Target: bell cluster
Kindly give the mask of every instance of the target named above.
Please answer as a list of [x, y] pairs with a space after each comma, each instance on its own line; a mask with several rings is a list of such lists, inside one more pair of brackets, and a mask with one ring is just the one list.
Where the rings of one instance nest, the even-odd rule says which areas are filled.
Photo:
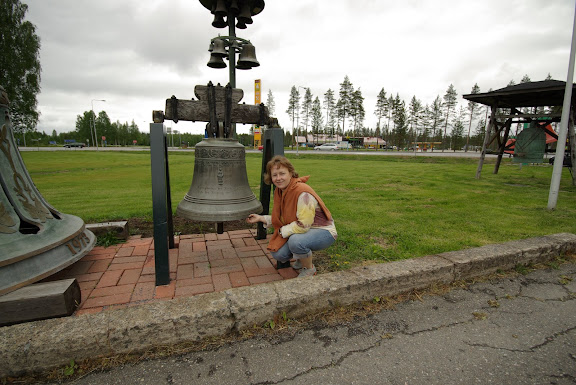
[[254, 67], [260, 66], [260, 64], [256, 58], [255, 47], [250, 42], [240, 38], [222, 37], [218, 37], [211, 40], [209, 51], [211, 54], [209, 62], [207, 63], [208, 67], [219, 69], [228, 67], [227, 66], [223, 58], [229, 58], [229, 52], [225, 49], [231, 50], [235, 50], [235, 52], [240, 52], [240, 53], [235, 69], [248, 70]]
[[246, 29], [248, 24], [253, 24], [252, 16], [256, 15], [262, 11], [264, 7], [264, 0], [200, 0], [203, 5], [210, 10], [215, 17], [211, 25], [217, 28], [225, 28], [236, 19], [236, 27], [240, 29]]

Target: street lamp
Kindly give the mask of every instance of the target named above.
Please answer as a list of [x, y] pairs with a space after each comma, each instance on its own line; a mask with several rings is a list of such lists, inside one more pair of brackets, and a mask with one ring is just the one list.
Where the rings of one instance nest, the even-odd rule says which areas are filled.
[[94, 143], [96, 147], [97, 152], [98, 150], [97, 137], [97, 135], [95, 123], [95, 117], [93, 103], [95, 101], [107, 102], [103, 99], [93, 99], [91, 100], [92, 110], [92, 124], [94, 132]]

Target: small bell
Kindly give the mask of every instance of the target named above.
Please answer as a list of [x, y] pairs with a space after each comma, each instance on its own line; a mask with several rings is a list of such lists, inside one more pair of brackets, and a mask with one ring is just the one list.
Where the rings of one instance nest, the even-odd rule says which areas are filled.
[[227, 25], [227, 23], [223, 16], [218, 14], [215, 14], [214, 19], [212, 23], [212, 26], [216, 28], [225, 28]]
[[[238, 19], [238, 23], [242, 23], [242, 25], [251, 24], [253, 23], [252, 18], [251, 19], [252, 14], [250, 8], [250, 4], [247, 0], [242, 5], [241, 10], [237, 18]], [[237, 27], [240, 28], [242, 27]]]
[[255, 47], [250, 43], [246, 43], [243, 47], [238, 60], [237, 64], [237, 68], [242, 69], [248, 69], [245, 67], [256, 67], [260, 66], [259, 62], [257, 61], [255, 51]]
[[236, 27], [239, 29], [246, 29], [247, 27], [244, 21], [243, 21], [239, 19], [237, 22]]
[[226, 68], [227, 66], [223, 59], [223, 57], [212, 53], [209, 61], [206, 66], [217, 69]]
[[212, 13], [216, 15], [225, 16], [229, 13], [228, 12], [224, 0], [217, 0], [215, 9], [214, 10]]
[[212, 41], [211, 45], [211, 49], [209, 49], [212, 55], [223, 57], [229, 56], [228, 55], [228, 53], [225, 48], [225, 44], [224, 40], [217, 38], [216, 38]]

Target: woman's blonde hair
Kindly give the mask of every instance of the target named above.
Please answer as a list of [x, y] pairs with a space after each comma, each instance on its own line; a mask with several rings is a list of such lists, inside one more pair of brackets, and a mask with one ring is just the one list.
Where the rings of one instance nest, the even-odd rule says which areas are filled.
[[264, 175], [264, 182], [269, 185], [273, 184], [272, 183], [271, 176], [271, 171], [273, 167], [283, 167], [287, 168], [293, 178], [297, 178], [299, 176], [291, 162], [285, 157], [280, 155], [276, 155], [266, 164], [266, 171]]

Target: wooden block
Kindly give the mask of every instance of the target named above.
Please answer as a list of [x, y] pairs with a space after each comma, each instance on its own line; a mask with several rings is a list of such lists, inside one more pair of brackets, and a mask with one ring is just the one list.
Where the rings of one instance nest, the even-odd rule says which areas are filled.
[[0, 326], [1, 326], [42, 319], [66, 316], [71, 315], [76, 309], [80, 303], [81, 299], [81, 293], [79, 285], [75, 278], [64, 280], [32, 284], [21, 288], [0, 297]]

